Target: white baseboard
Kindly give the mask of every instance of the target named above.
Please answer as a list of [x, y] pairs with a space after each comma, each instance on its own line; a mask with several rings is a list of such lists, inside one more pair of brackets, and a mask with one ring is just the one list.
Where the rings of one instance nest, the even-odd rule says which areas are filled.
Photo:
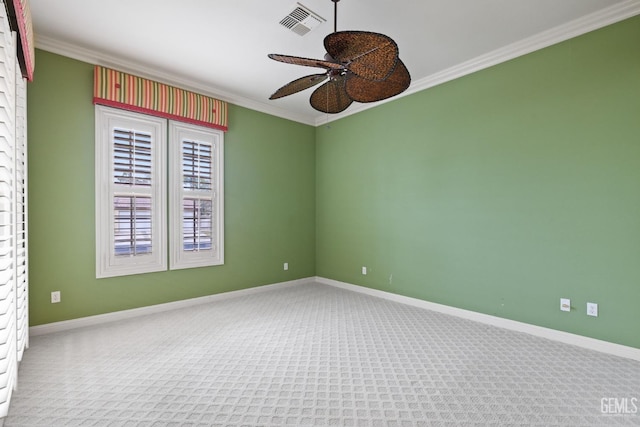
[[476, 312], [405, 296], [321, 277], [315, 277], [316, 282], [385, 299], [458, 317], [510, 330], [521, 332], [540, 337], [612, 355], [640, 361], [640, 349], [622, 345], [561, 331]]
[[640, 349], [622, 345], [574, 334], [494, 316], [405, 296], [321, 277], [310, 277], [300, 279], [260, 286], [201, 297], [138, 308], [29, 327], [29, 336], [42, 335], [131, 318], [233, 298], [264, 292], [270, 290], [312, 283], [319, 283], [369, 295], [474, 321], [481, 323], [528, 334], [617, 356], [640, 361]]
[[42, 335], [110, 322], [187, 307], [263, 292], [270, 290], [315, 282], [315, 277], [309, 277], [295, 280], [266, 285], [200, 297], [166, 303], [126, 310], [57, 322], [29, 327], [29, 336], [35, 336]]

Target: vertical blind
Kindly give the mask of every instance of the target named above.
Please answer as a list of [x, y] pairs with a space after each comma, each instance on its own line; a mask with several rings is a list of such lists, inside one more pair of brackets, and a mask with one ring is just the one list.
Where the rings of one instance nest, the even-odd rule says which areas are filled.
[[26, 83], [17, 64], [17, 37], [11, 31], [5, 7], [0, 7], [0, 418], [7, 415], [11, 396], [17, 382], [17, 365], [28, 342], [28, 282], [27, 211], [26, 179], [27, 175], [26, 146]]

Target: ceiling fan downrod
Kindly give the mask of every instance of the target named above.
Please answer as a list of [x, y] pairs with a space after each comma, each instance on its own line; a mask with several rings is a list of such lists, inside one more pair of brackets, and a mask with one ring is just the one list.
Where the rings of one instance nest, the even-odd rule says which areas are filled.
[[325, 37], [324, 44], [326, 52], [324, 60], [277, 54], [269, 54], [268, 58], [285, 63], [325, 69], [324, 73], [305, 76], [294, 80], [283, 86], [271, 95], [269, 99], [278, 99], [326, 82], [311, 94], [310, 103], [313, 108], [319, 111], [332, 114], [342, 112], [354, 102], [377, 102], [398, 95], [409, 87], [411, 80], [409, 72], [398, 56], [398, 46], [391, 38], [383, 34], [366, 31], [337, 31], [337, 8], [339, 0], [331, 0], [334, 4], [334, 32]]

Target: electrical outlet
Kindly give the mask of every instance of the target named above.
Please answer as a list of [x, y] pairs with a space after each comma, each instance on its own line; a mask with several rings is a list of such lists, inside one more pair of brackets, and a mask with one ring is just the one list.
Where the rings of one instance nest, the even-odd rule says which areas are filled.
[[588, 301], [587, 306], [587, 315], [589, 316], [598, 317], [598, 304], [596, 303], [589, 303]]
[[367, 273], [367, 268], [368, 267], [364, 266], [362, 268], [362, 275], [366, 275]]
[[286, 262], [283, 264], [283, 268], [286, 272], [289, 268], [289, 266], [288, 262]]
[[51, 303], [60, 303], [61, 301], [61, 295], [60, 291], [54, 291], [52, 292], [51, 293]]
[[561, 311], [569, 312], [571, 308], [570, 301], [570, 299], [565, 298], [561, 298], [560, 303], [560, 307]]

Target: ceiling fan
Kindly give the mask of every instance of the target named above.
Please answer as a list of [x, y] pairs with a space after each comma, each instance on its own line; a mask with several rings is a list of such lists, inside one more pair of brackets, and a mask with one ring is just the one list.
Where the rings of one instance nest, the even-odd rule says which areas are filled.
[[268, 54], [269, 58], [283, 63], [322, 68], [326, 69], [324, 73], [308, 75], [295, 80], [285, 85], [272, 94], [269, 99], [273, 100], [299, 92], [326, 81], [311, 94], [310, 103], [313, 108], [324, 113], [338, 113], [343, 111], [355, 101], [363, 103], [379, 101], [399, 94], [409, 87], [411, 80], [410, 75], [404, 63], [400, 60], [398, 47], [394, 40], [383, 34], [365, 31], [337, 31], [337, 3], [341, 0], [331, 0], [334, 4], [334, 32], [325, 37], [324, 46], [327, 53], [323, 60], [276, 54]]

